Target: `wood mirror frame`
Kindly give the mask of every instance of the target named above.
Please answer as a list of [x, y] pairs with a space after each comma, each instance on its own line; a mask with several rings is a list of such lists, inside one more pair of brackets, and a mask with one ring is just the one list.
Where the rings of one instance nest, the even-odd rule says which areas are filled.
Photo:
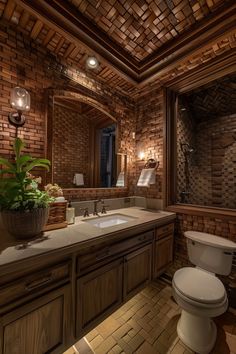
[[164, 193], [164, 206], [169, 210], [177, 212], [181, 210], [197, 211], [211, 214], [224, 213], [235, 217], [236, 213], [233, 209], [219, 208], [215, 207], [175, 203], [177, 176], [177, 159], [176, 148], [177, 140], [176, 131], [177, 119], [178, 95], [191, 91], [204, 85], [230, 74], [235, 73], [236, 69], [236, 51], [234, 48], [231, 52], [216, 58], [208, 63], [202, 65], [193, 70], [189, 73], [173, 80], [164, 88], [164, 173], [163, 177]]
[[[120, 139], [119, 132], [119, 121], [112, 111], [111, 113], [108, 107], [102, 104], [94, 99], [77, 92], [67, 90], [63, 90], [49, 89], [46, 94], [47, 100], [47, 109], [46, 124], [47, 128], [46, 139], [47, 143], [46, 150], [47, 157], [51, 162], [51, 167], [49, 172], [46, 177], [46, 183], [54, 183], [54, 179], [53, 175], [54, 173], [53, 142], [53, 136], [54, 132], [53, 127], [53, 120], [54, 108], [55, 100], [59, 98], [64, 98], [64, 99], [77, 101], [88, 105], [95, 108], [101, 112], [109, 118], [112, 123], [116, 124], [116, 138], [115, 147], [116, 153], [118, 157], [117, 164], [124, 166], [127, 170], [126, 159], [124, 163], [122, 159], [121, 160], [122, 155], [126, 155], [119, 152]], [[91, 161], [90, 171], [93, 175], [93, 178], [96, 182], [98, 179], [98, 170], [96, 174], [94, 170], [98, 168], [98, 164], [96, 161], [96, 157], [98, 154], [98, 150], [94, 149], [94, 155]], [[127, 181], [125, 176], [125, 187], [82, 187], [81, 190], [94, 189], [107, 189], [127, 188]], [[63, 190], [76, 190], [80, 189], [79, 187], [69, 188], [64, 188], [63, 186]], [[97, 141], [97, 136], [95, 131], [94, 134], [94, 141]]]

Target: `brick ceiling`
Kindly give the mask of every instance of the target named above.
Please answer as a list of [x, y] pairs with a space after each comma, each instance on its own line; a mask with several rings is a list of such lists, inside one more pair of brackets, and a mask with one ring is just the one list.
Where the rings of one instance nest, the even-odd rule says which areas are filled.
[[132, 56], [136, 61], [142, 61], [172, 40], [176, 38], [181, 34], [196, 26], [198, 22], [209, 16], [221, 6], [229, 1], [227, 0], [203, 0], [199, 1], [195, 0], [155, 0], [153, 1], [147, 0], [64, 0], [74, 6], [84, 16], [95, 25], [121, 48], [126, 50], [128, 55]]
[[[0, 18], [6, 25], [10, 24], [25, 35], [48, 51], [62, 63], [85, 72], [88, 78], [93, 78], [109, 85], [132, 97], [137, 97], [156, 85], [160, 86], [180, 75], [192, 69], [229, 51], [235, 50], [236, 42], [236, 33], [235, 18], [236, 4], [235, 0], [134, 0], [0, 0]], [[89, 70], [86, 66], [86, 58], [91, 55], [97, 55], [100, 65], [95, 71]]]
[[202, 120], [213, 119], [217, 117], [230, 116], [228, 115], [236, 114], [236, 74], [232, 74], [210, 83], [210, 84], [203, 86], [199, 89], [189, 92], [186, 94], [182, 95], [180, 99], [184, 100], [194, 117], [198, 121]]

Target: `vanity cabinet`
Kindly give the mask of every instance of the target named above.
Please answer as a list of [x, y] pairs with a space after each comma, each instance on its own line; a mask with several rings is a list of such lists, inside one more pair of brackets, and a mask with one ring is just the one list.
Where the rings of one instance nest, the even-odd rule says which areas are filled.
[[6, 267], [0, 274], [0, 354], [61, 354], [149, 283], [153, 276], [158, 276], [172, 260], [173, 236], [173, 223], [168, 223], [155, 229], [155, 224], [144, 226], [139, 230], [135, 228], [112, 235], [104, 235], [87, 243], [79, 243], [67, 248], [62, 248], [50, 254], [45, 254], [23, 260], [16, 265], [12, 264]]
[[77, 292], [76, 329], [77, 337], [83, 335], [100, 322], [117, 308], [125, 301], [134, 295], [151, 280], [152, 258], [152, 244], [154, 235], [154, 231], [149, 231], [120, 242], [96, 250], [96, 252], [78, 257], [77, 266], [78, 275], [85, 274], [78, 277], [77, 282]]
[[67, 342], [71, 335], [71, 320], [70, 316], [71, 312], [71, 305], [70, 288], [68, 285], [49, 293], [7, 313], [0, 318], [0, 354], [36, 354], [49, 353], [51, 354], [62, 353], [67, 346]]
[[150, 244], [139, 249], [129, 254], [124, 257], [124, 288], [123, 292], [124, 300], [128, 300], [130, 298], [135, 294], [141, 289], [145, 287], [147, 283], [149, 283], [151, 279], [151, 270], [152, 262], [151, 264], [152, 254], [152, 245]]
[[154, 252], [153, 259], [153, 274], [154, 278], [155, 278], [162, 274], [166, 269], [173, 259], [173, 241], [174, 223], [171, 223], [156, 229], [155, 232]]
[[67, 257], [52, 264], [45, 260], [41, 263], [31, 262], [21, 270], [15, 270], [8, 278], [8, 284], [3, 282], [4, 274], [2, 274], [0, 285], [0, 354], [23, 354], [62, 353], [64, 350], [73, 339], [72, 297], [71, 278], [71, 259]]
[[77, 280], [77, 309], [76, 313], [77, 327], [77, 336], [80, 336], [86, 330], [93, 327], [104, 318], [121, 305], [122, 301], [122, 288], [123, 266], [123, 259], [119, 259], [83, 276]]

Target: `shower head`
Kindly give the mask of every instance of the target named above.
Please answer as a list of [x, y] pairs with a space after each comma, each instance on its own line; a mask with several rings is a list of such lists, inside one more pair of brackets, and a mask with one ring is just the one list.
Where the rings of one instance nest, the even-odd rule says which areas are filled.
[[180, 144], [181, 146], [181, 150], [185, 153], [189, 153], [189, 154], [194, 152], [196, 150], [187, 143], [182, 143]]

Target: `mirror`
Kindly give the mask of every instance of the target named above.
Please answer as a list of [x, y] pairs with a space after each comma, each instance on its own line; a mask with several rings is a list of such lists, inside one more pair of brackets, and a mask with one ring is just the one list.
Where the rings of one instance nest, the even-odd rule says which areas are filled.
[[52, 173], [51, 177], [52, 183], [57, 183], [63, 188], [102, 188], [125, 187], [126, 161], [126, 155], [117, 154], [118, 134], [118, 125], [116, 119], [109, 114], [97, 108], [90, 104], [80, 101], [75, 98], [70, 98], [63, 96], [54, 96], [53, 101], [51, 118], [48, 124], [48, 128], [51, 134], [48, 134], [48, 145], [52, 145], [49, 154], [52, 158]]
[[175, 199], [177, 203], [191, 204], [198, 205], [233, 209], [236, 208], [236, 103], [236, 74], [231, 74], [201, 87], [187, 92], [178, 96], [178, 101], [176, 123], [176, 150], [177, 165]]

